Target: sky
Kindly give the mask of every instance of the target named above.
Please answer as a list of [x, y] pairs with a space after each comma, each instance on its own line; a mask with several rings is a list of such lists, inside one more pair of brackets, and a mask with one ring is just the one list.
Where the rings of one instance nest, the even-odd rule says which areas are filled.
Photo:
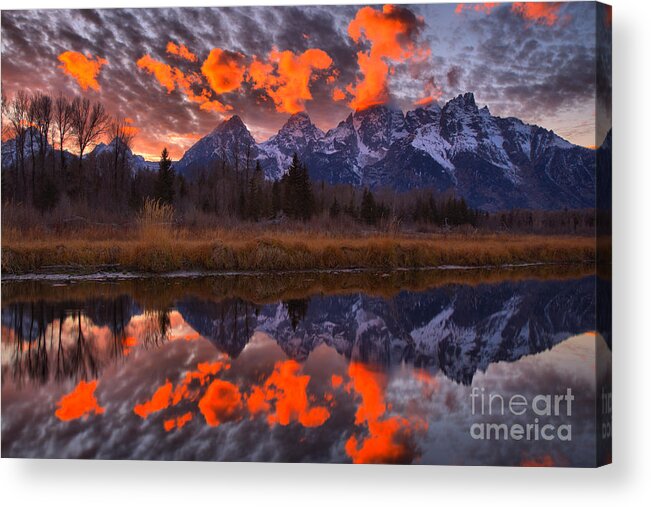
[[136, 130], [133, 151], [154, 161], [165, 145], [175, 160], [223, 120], [237, 113], [259, 143], [276, 133], [291, 114], [305, 110], [323, 131], [335, 126], [353, 111], [384, 103], [407, 111], [432, 102], [442, 104], [460, 93], [473, 92], [479, 106], [487, 105], [494, 115], [516, 117], [552, 130], [577, 145], [594, 146], [601, 133], [595, 133], [596, 11], [593, 2], [565, 3], [511, 3], [324, 6], [2, 11], [2, 89], [9, 99], [18, 89], [80, 95], [103, 102], [111, 114], [123, 118]]

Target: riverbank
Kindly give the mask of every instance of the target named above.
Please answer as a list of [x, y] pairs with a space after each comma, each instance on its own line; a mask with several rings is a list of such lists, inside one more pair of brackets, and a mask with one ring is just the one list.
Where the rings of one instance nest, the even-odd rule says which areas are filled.
[[361, 237], [306, 233], [269, 233], [258, 236], [233, 230], [205, 231], [200, 233], [166, 230], [125, 237], [110, 237], [79, 233], [62, 238], [52, 234], [33, 236], [26, 234], [2, 234], [2, 274], [49, 273], [90, 273], [100, 271], [115, 271], [149, 273], [165, 273], [178, 271], [249, 272], [349, 269], [400, 269], [451, 266], [471, 267], [534, 263], [583, 263], [595, 261], [595, 239], [590, 237], [483, 234], [456, 235], [450, 234], [372, 234]]

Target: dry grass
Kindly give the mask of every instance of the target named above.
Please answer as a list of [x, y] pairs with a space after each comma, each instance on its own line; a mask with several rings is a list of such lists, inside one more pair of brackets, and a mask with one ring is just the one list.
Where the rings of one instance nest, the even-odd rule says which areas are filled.
[[139, 212], [137, 220], [140, 238], [144, 241], [151, 244], [163, 244], [169, 241], [172, 235], [171, 233], [174, 217], [174, 209], [172, 205], [162, 203], [158, 200], [147, 198], [144, 203], [142, 210]]
[[198, 231], [170, 227], [172, 217], [163, 205], [152, 203], [148, 212], [142, 214], [139, 228], [121, 231], [89, 227], [70, 233], [20, 231], [4, 228], [2, 242], [2, 272], [15, 274], [44, 272], [95, 271], [108, 268], [115, 270], [157, 273], [185, 270], [234, 271], [275, 271], [358, 268], [383, 269], [433, 267], [446, 265], [467, 266], [488, 266], [529, 263], [595, 262], [595, 239], [590, 237], [558, 237], [488, 234], [482, 235], [382, 234], [370, 233], [361, 237], [303, 231], [291, 232], [244, 229], [221, 229]]

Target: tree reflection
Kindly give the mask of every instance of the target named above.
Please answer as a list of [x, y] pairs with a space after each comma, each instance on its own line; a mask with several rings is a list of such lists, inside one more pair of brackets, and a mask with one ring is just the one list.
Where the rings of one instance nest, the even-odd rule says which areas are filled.
[[298, 325], [305, 317], [307, 313], [309, 305], [309, 299], [305, 298], [300, 299], [292, 299], [284, 301], [283, 304], [288, 312], [293, 330], [297, 330], [296, 329]]
[[[58, 383], [70, 378], [76, 381], [97, 378], [105, 366], [126, 356], [126, 332], [132, 318], [127, 309], [132, 301], [127, 298], [118, 298], [107, 304], [100, 304], [103, 310], [108, 308], [107, 318], [109, 333], [101, 332], [104, 326], [99, 326], [95, 319], [102, 321], [102, 316], [90, 317], [87, 313], [90, 307], [70, 309], [67, 304], [47, 304], [43, 302], [15, 303], [4, 309], [3, 314], [2, 341], [9, 346], [11, 353], [7, 368], [3, 367], [2, 376], [9, 370], [16, 385], [20, 386], [27, 382], [47, 383], [51, 378]], [[144, 324], [138, 337], [143, 347], [158, 347], [169, 338], [170, 323], [169, 310], [144, 312], [142, 320]]]

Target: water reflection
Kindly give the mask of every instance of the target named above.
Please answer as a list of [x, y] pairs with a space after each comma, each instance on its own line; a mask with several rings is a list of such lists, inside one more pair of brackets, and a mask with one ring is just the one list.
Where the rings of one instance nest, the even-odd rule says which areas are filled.
[[[519, 277], [515, 280], [487, 283], [443, 283], [425, 290], [406, 289], [378, 295], [372, 291], [338, 290], [293, 291], [290, 297], [228, 295], [217, 280], [139, 281], [137, 291], [129, 282], [62, 285], [3, 283], [2, 337], [2, 456], [265, 461], [308, 461], [374, 463], [424, 463], [587, 466], [594, 464], [594, 354], [599, 337], [594, 337], [595, 285], [593, 277], [566, 277], [560, 280]], [[469, 412], [470, 389], [477, 386], [500, 394], [563, 392], [570, 385], [576, 394], [572, 442], [476, 441], [468, 434], [471, 423], [483, 417]]]

